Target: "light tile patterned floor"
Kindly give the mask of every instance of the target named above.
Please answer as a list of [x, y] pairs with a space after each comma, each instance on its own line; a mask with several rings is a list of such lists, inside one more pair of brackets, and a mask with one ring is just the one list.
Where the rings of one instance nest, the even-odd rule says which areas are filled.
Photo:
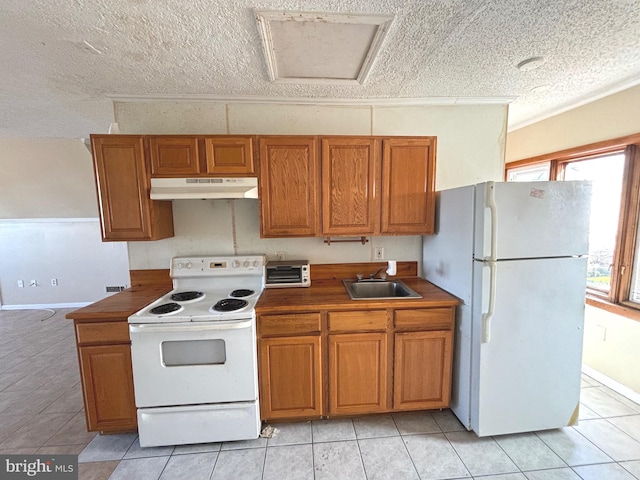
[[310, 480], [447, 479], [468, 478], [500, 480], [640, 480], [640, 406], [588, 377], [583, 375], [581, 419], [579, 426], [541, 432], [485, 438], [479, 438], [464, 429], [450, 411], [418, 412], [321, 421], [275, 424], [279, 431], [274, 438], [247, 441], [171, 447], [140, 448], [136, 434], [100, 435], [86, 432], [72, 322], [63, 318], [68, 311], [25, 310], [21, 311], [0, 311], [0, 453], [79, 453], [79, 479], [167, 480], [171, 479]]

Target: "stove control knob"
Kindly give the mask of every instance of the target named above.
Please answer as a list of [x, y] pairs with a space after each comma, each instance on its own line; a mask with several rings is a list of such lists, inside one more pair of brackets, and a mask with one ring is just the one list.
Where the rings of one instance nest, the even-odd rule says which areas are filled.
[[239, 267], [240, 263], [238, 260], [234, 260], [232, 263], [232, 267], [236, 268]]
[[192, 263], [191, 262], [187, 262], [186, 264], [186, 268], [189, 269], [193, 268], [192, 267]]
[[177, 265], [177, 269], [179, 270], [183, 268], [183, 265], [180, 261]]
[[244, 267], [246, 268], [250, 266], [250, 262], [247, 260], [245, 260], [243, 264]]
[[254, 260], [253, 265], [254, 267], [258, 267], [260, 262], [258, 260]]

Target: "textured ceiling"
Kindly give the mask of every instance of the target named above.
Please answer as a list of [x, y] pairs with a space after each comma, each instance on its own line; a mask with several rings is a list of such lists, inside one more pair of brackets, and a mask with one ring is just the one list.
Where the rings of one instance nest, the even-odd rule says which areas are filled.
[[[610, 92], [640, 83], [640, 1], [636, 0], [258, 0], [40, 0], [0, 0], [0, 136], [83, 137], [106, 130], [113, 117], [113, 96], [167, 97], [171, 96], [289, 98], [323, 101], [428, 102], [441, 97], [487, 99], [514, 97], [508, 117], [512, 128]], [[344, 86], [270, 83], [253, 9], [388, 14], [395, 16], [387, 37], [364, 85]], [[533, 56], [544, 56], [544, 65], [525, 73], [515, 67], [520, 61]]]

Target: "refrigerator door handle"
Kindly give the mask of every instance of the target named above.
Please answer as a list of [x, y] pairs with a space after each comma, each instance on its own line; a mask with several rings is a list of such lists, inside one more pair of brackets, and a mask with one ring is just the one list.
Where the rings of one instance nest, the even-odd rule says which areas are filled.
[[495, 261], [497, 256], [497, 224], [498, 220], [497, 215], [497, 207], [495, 201], [495, 182], [487, 182], [485, 198], [485, 208], [489, 208], [490, 218], [490, 257], [484, 259], [490, 261]]
[[490, 342], [491, 338], [491, 323], [494, 313], [496, 290], [496, 266], [495, 262], [486, 262], [486, 265], [489, 269], [489, 295], [487, 312], [482, 314], [482, 337], [481, 342], [486, 344]]

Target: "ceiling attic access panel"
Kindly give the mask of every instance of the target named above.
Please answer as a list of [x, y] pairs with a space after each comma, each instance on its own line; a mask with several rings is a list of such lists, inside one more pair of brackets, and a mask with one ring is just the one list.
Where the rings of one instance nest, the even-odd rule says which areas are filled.
[[265, 11], [255, 11], [257, 26], [261, 37], [270, 81], [278, 83], [291, 83], [356, 85], [364, 83], [380, 51], [394, 17], [390, 15], [363, 14], [338, 14], [313, 12]]

